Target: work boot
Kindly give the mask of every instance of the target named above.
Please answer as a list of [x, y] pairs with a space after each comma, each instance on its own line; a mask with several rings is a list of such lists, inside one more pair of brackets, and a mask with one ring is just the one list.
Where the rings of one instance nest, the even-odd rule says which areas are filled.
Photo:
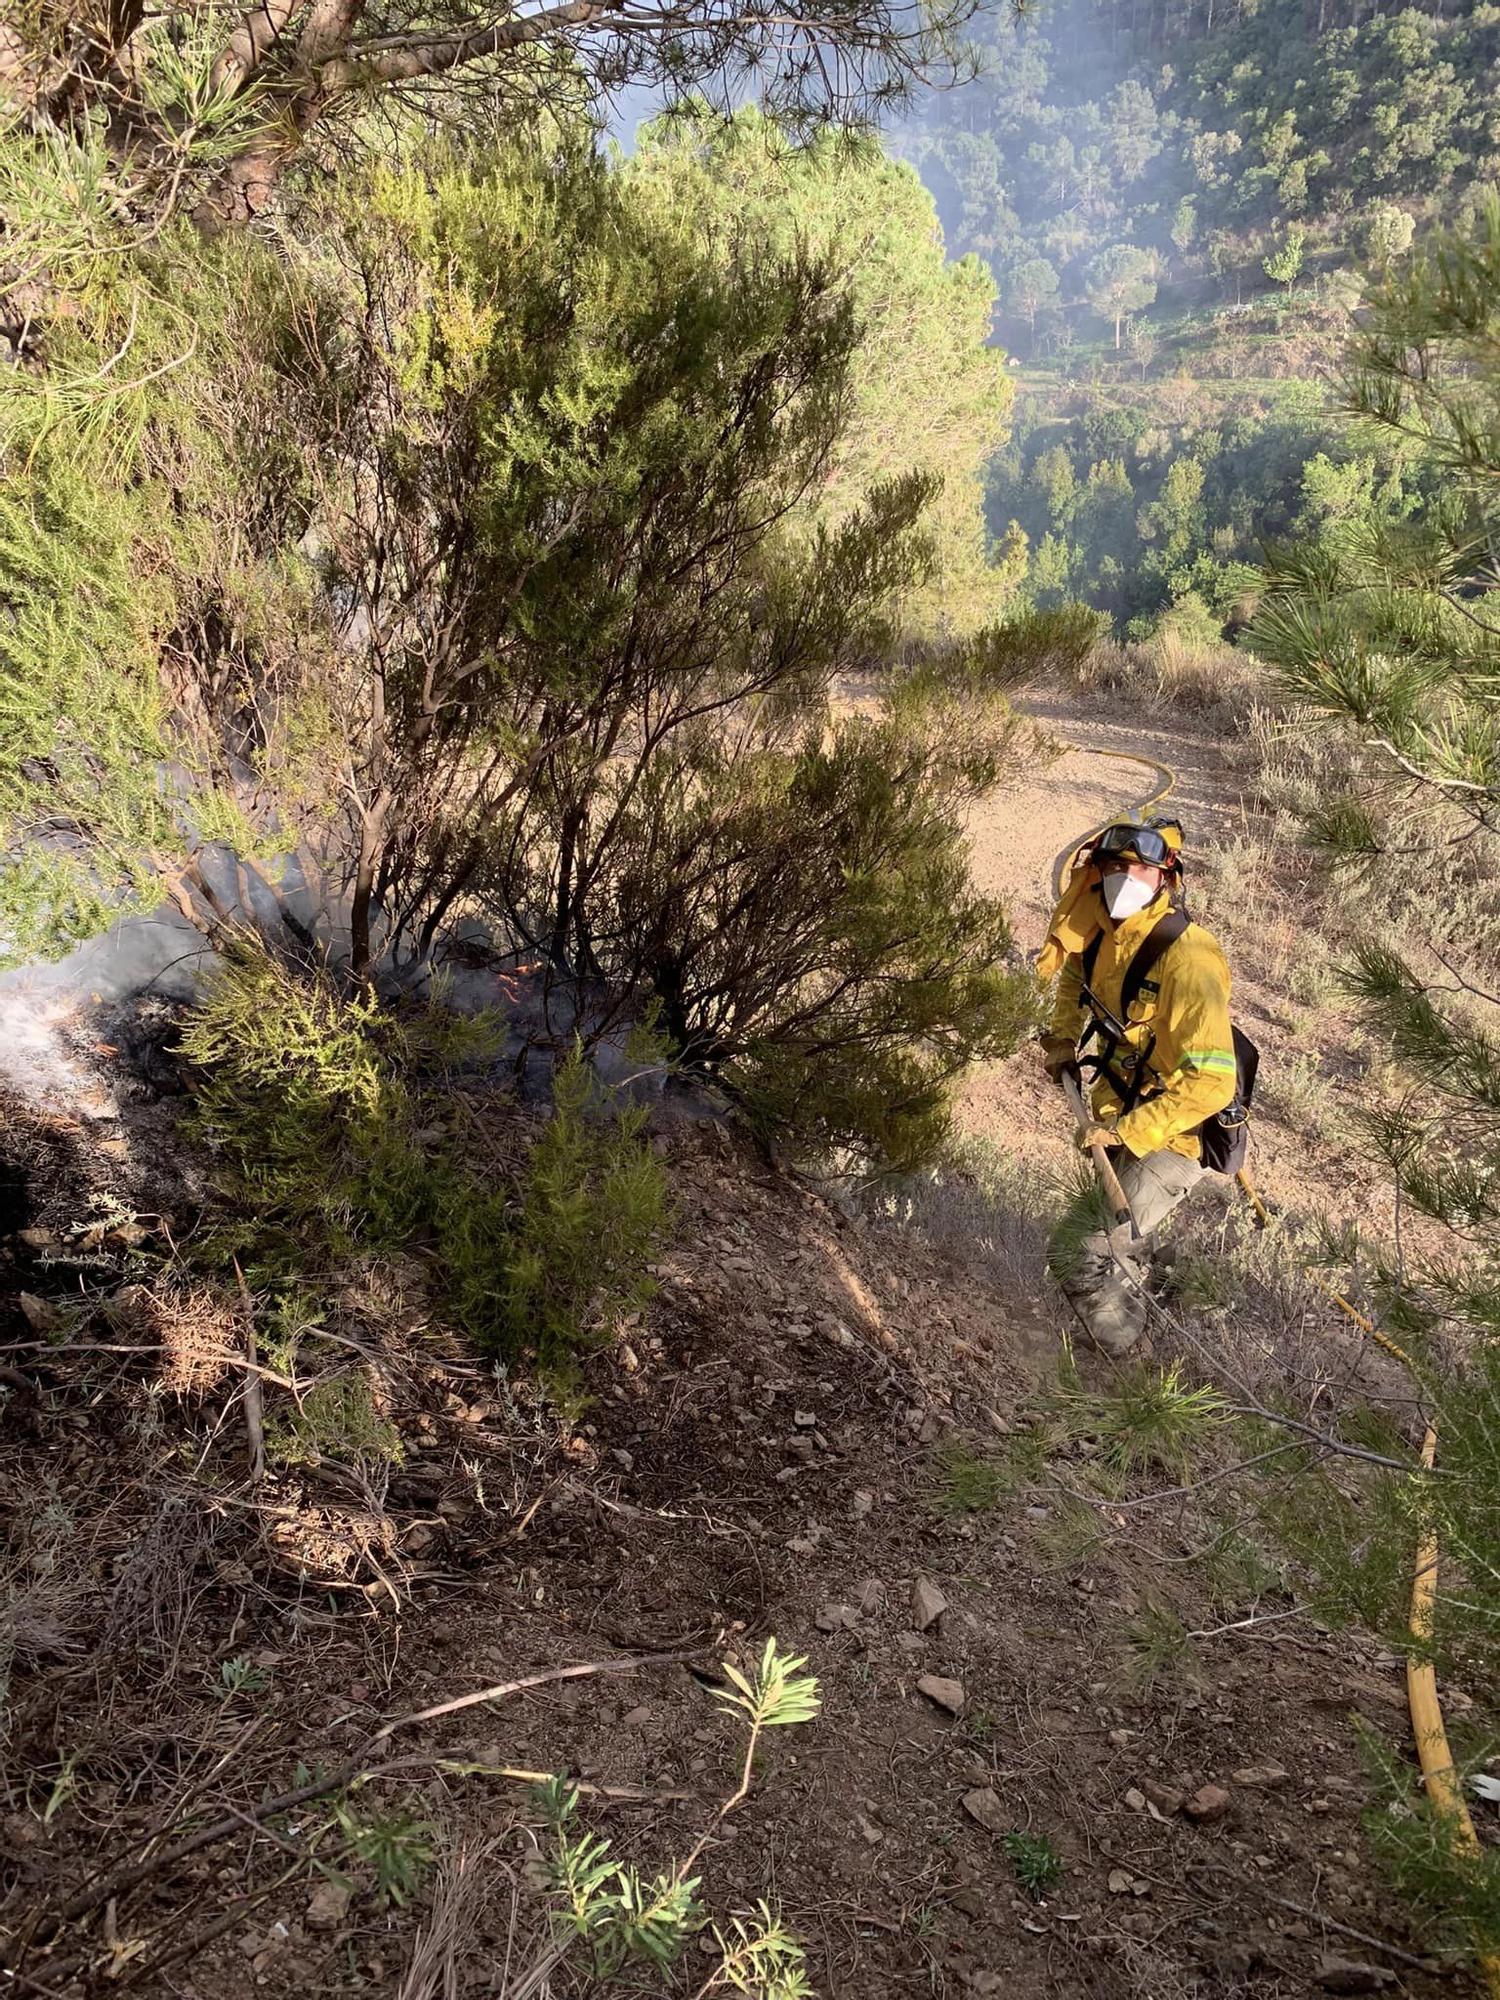
[[[1100, 1351], [1116, 1359], [1128, 1354], [1140, 1340], [1147, 1322], [1147, 1305], [1138, 1287], [1144, 1286], [1147, 1273], [1144, 1263], [1126, 1249], [1131, 1242], [1128, 1227], [1114, 1231], [1112, 1242], [1101, 1236], [1087, 1244], [1077, 1275], [1062, 1287], [1092, 1344]], [[1139, 1252], [1138, 1241], [1131, 1246]]]
[[1147, 1313], [1144, 1303], [1117, 1278], [1107, 1288], [1078, 1304], [1087, 1339], [1099, 1351], [1115, 1359], [1124, 1358], [1138, 1345], [1146, 1328]]

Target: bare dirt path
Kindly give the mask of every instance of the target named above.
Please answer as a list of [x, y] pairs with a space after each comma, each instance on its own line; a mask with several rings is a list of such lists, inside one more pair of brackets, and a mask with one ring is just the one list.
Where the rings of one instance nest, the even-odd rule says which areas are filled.
[[[1241, 811], [1239, 790], [1221, 744], [1205, 734], [1124, 709], [1107, 696], [1052, 689], [1022, 695], [1016, 703], [1058, 746], [1053, 759], [993, 793], [972, 819], [973, 869], [978, 886], [1007, 900], [1019, 945], [1029, 958], [1041, 947], [1051, 909], [1054, 862], [1060, 853], [1102, 822], [1141, 804], [1161, 789], [1154, 766], [1167, 765], [1176, 775], [1167, 804], [1182, 816], [1190, 847], [1205, 839], [1227, 839]], [[962, 1129], [974, 1136], [997, 1142], [1028, 1163], [1058, 1170], [1071, 1158], [1068, 1124], [1056, 1094], [1046, 1085], [1033, 1049], [1027, 1048], [1007, 1061], [983, 1067], [967, 1083], [960, 1114]]]
[[[1238, 782], [1229, 768], [1224, 746], [1203, 732], [1118, 708], [1106, 697], [1054, 690], [1021, 696], [1016, 705], [1060, 744], [1087, 744], [1091, 749], [1061, 749], [1055, 762], [994, 793], [974, 822], [974, 870], [979, 886], [1010, 898], [1020, 944], [1030, 953], [1040, 948], [1052, 904], [1051, 869], [1056, 854], [1102, 821], [1136, 806], [1159, 788], [1147, 764], [1165, 764], [1177, 773], [1168, 805], [1182, 815], [1190, 842], [1227, 838], [1241, 810]], [[1134, 765], [1093, 750], [1138, 756], [1147, 762]]]

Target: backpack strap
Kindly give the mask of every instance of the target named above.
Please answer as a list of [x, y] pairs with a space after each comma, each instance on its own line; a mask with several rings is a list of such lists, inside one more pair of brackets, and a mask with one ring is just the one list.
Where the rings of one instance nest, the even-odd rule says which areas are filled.
[[1154, 968], [1167, 949], [1184, 934], [1192, 919], [1183, 907], [1173, 907], [1161, 917], [1140, 945], [1126, 970], [1122, 984], [1121, 999], [1121, 1018], [1128, 1018], [1129, 1012]]

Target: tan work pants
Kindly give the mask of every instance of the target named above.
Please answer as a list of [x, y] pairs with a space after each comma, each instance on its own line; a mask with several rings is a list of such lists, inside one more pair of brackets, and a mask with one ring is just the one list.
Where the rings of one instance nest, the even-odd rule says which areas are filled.
[[1119, 1147], [1110, 1154], [1141, 1235], [1133, 1240], [1128, 1226], [1090, 1234], [1081, 1245], [1074, 1269], [1062, 1287], [1096, 1346], [1115, 1356], [1123, 1355], [1138, 1343], [1146, 1325], [1147, 1307], [1144, 1295], [1162, 1224], [1204, 1179], [1205, 1170], [1198, 1162], [1166, 1149], [1140, 1159]]

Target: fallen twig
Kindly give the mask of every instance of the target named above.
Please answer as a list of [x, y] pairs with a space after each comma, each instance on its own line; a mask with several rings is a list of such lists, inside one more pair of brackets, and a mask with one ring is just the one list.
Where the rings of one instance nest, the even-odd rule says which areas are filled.
[[1080, 1492], [1059, 1481], [1052, 1482], [1070, 1498], [1105, 1511], [1121, 1511], [1190, 1495], [1210, 1485], [1248, 1470], [1271, 1459], [1302, 1448], [1300, 1442], [1293, 1440], [1271, 1448], [1248, 1459], [1220, 1467], [1189, 1483], [1152, 1491], [1124, 1499], [1107, 1498]]
[[1205, 1859], [1193, 1864], [1187, 1871], [1190, 1877], [1197, 1868], [1213, 1872], [1234, 1882], [1242, 1888], [1251, 1890], [1265, 1902], [1378, 1951], [1414, 1969], [1431, 1973], [1433, 1961], [1416, 1956], [1385, 1940], [1335, 1919], [1315, 1907], [1304, 1906], [1274, 1893], [1253, 1878]]
[[84, 1915], [152, 1877], [242, 1831], [247, 1822], [257, 1826], [322, 1797], [404, 1763], [404, 1759], [372, 1760], [372, 1752], [402, 1729], [549, 1684], [601, 1674], [634, 1671], [643, 1667], [678, 1663], [700, 1656], [701, 1647], [684, 1652], [642, 1653], [543, 1672], [500, 1684], [387, 1721], [353, 1756], [330, 1771], [244, 1812], [236, 1811], [200, 1829], [149, 1858], [118, 1865], [67, 1897], [51, 1911], [39, 1908], [25, 1935], [15, 1937], [0, 1956], [0, 1970], [15, 1971], [9, 1961], [55, 1932], [59, 1925]]
[[1311, 1602], [1304, 1602], [1289, 1609], [1263, 1614], [1255, 1614], [1213, 1627], [1190, 1631], [1185, 1635], [1190, 1639], [1204, 1639], [1303, 1616], [1313, 1608]]
[[[0, 1353], [46, 1352], [60, 1361], [84, 1354], [104, 1354], [142, 1358], [167, 1352], [169, 1344], [161, 1342], [133, 1345], [76, 1342], [70, 1339], [63, 1345], [49, 1341], [12, 1343], [0, 1348]], [[237, 1366], [265, 1381], [294, 1392], [314, 1385], [305, 1381], [300, 1384], [278, 1371], [267, 1367], [239, 1352], [206, 1349], [198, 1352], [196, 1359], [205, 1362], [221, 1362]], [[0, 1377], [10, 1379], [14, 1371], [0, 1368]], [[34, 1389], [27, 1378], [16, 1373], [15, 1379]]]
[[[681, 1790], [648, 1790], [631, 1787], [600, 1785], [569, 1777], [569, 1787], [583, 1796], [614, 1802], [660, 1804], [693, 1801], [695, 1794]], [[535, 1786], [545, 1784], [556, 1776], [556, 1772], [493, 1765], [471, 1760], [437, 1759], [435, 1768], [444, 1773], [459, 1776], [482, 1776]]]
[[365, 1750], [371, 1750], [401, 1729], [549, 1684], [603, 1674], [632, 1671], [646, 1665], [679, 1663], [698, 1657], [704, 1648], [696, 1647], [690, 1649], [661, 1653], [642, 1652], [561, 1669], [555, 1669], [488, 1687], [388, 1721], [369, 1740]]
[[242, 1923], [247, 1913], [299, 1876], [306, 1864], [300, 1856], [297, 1865], [283, 1872], [261, 1888], [241, 1898], [202, 1929], [182, 1939], [168, 1951], [151, 1961], [142, 1963], [120, 1982], [125, 1987], [135, 1986], [145, 1977], [159, 1973], [169, 1965], [191, 1957]]
[[250, 1483], [253, 1490], [260, 1485], [265, 1476], [265, 1453], [262, 1386], [257, 1364], [254, 1304], [237, 1258], [233, 1265], [245, 1316], [245, 1370], [244, 1409], [250, 1465]]

